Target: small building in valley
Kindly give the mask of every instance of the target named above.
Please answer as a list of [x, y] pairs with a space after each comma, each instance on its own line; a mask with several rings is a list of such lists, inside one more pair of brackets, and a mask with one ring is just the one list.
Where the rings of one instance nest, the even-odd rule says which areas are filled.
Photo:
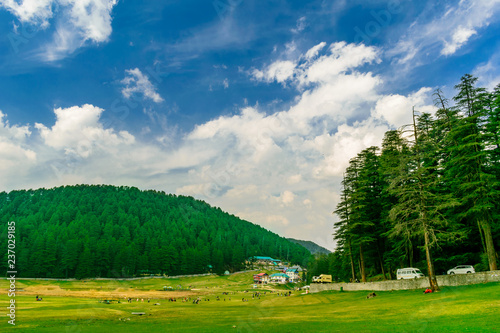
[[297, 283], [301, 281], [301, 279], [300, 272], [298, 268], [287, 268], [285, 272], [289, 277], [289, 282], [293, 283]]
[[269, 275], [266, 273], [260, 273], [253, 276], [254, 283], [259, 284], [267, 284], [269, 281]]
[[289, 282], [290, 278], [287, 274], [283, 273], [276, 273], [269, 276], [269, 278], [271, 283], [275, 283], [284, 284]]

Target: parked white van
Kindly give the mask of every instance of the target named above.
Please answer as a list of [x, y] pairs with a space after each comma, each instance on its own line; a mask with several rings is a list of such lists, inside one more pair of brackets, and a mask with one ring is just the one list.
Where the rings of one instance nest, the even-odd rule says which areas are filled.
[[397, 279], [414, 279], [424, 277], [424, 274], [417, 268], [403, 268], [397, 270]]

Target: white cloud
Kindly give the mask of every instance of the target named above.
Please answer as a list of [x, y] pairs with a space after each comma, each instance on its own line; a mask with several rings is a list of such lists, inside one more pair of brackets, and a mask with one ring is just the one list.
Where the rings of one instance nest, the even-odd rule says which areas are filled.
[[279, 215], [268, 215], [270, 216], [266, 216], [266, 220], [267, 224], [271, 225], [275, 225], [276, 224], [284, 226], [288, 226], [290, 222], [289, 221], [286, 217]]
[[280, 83], [283, 83], [293, 77], [296, 64], [291, 61], [276, 61], [263, 70], [254, 69], [252, 73], [256, 79], [265, 81], [269, 82], [276, 81]]
[[474, 29], [468, 28], [462, 26], [458, 26], [451, 37], [451, 41], [444, 41], [444, 47], [441, 51], [441, 55], [449, 55], [453, 54], [462, 46], [469, 40], [469, 38], [478, 33]]
[[253, 184], [248, 184], [246, 185], [242, 185], [236, 186], [228, 191], [226, 195], [232, 197], [236, 199], [240, 199], [244, 200], [249, 196], [259, 196], [259, 187]]
[[292, 203], [293, 203], [294, 199], [295, 199], [295, 195], [290, 191], [284, 191], [281, 196], [281, 201], [282, 199], [283, 204], [288, 205]]
[[343, 73], [367, 63], [380, 62], [377, 49], [363, 45], [347, 44], [344, 42], [338, 42], [331, 45], [329, 49], [330, 54], [324, 55], [320, 57], [309, 66], [306, 66], [301, 78], [302, 83], [320, 82], [324, 83], [329, 82], [340, 74]]
[[128, 145], [133, 143], [135, 139], [130, 133], [123, 131], [116, 133], [111, 129], [104, 129], [99, 121], [100, 115], [104, 110], [94, 106], [87, 104], [80, 107], [76, 106], [64, 109], [58, 108], [54, 110], [56, 117], [56, 123], [50, 128], [36, 122], [35, 126], [39, 131], [42, 138], [47, 146], [60, 150], [64, 150], [66, 154], [73, 154], [83, 158], [87, 158], [97, 149], [102, 149], [106, 150], [113, 146], [124, 144]]
[[38, 51], [38, 55], [45, 61], [56, 61], [66, 57], [74, 52], [79, 48], [92, 43], [100, 43], [107, 42], [112, 32], [111, 22], [112, 22], [111, 13], [118, 0], [25, 0], [18, 2], [11, 0], [0, 0], [0, 6], [4, 7], [14, 15], [22, 22], [45, 28], [49, 27], [51, 19], [55, 27], [52, 40]]
[[296, 195], [292, 192], [288, 190], [283, 191], [279, 196], [270, 196], [269, 198], [269, 202], [273, 205], [278, 205], [282, 207], [290, 206], [294, 201], [296, 197]]
[[302, 180], [302, 175], [298, 174], [294, 175], [293, 175], [289, 177], [288, 178], [287, 183], [290, 185], [297, 184], [301, 182]]
[[391, 126], [397, 128], [404, 125], [408, 125], [412, 123], [412, 110], [414, 106], [416, 111], [431, 113], [431, 115], [436, 109], [432, 104], [432, 88], [425, 87], [408, 96], [404, 96], [396, 94], [385, 96], [378, 100], [372, 114], [377, 118], [386, 120]]
[[30, 131], [28, 126], [10, 126], [6, 116], [1, 110], [0, 112], [0, 137], [5, 140], [20, 142], [22, 141], [31, 135], [31, 131]]
[[112, 31], [111, 24], [111, 12], [113, 8], [117, 3], [117, 0], [60, 0], [60, 4], [67, 7], [67, 13], [69, 14], [70, 22], [75, 30], [77, 31], [84, 41], [89, 40], [95, 42], [106, 42]]
[[[269, 82], [276, 81], [280, 83], [291, 81], [299, 85], [303, 85], [313, 83], [329, 83], [336, 79], [341, 74], [367, 63], [378, 62], [380, 61], [377, 49], [363, 45], [348, 44], [344, 42], [338, 42], [330, 45], [328, 54], [323, 55], [311, 62], [326, 45], [326, 43], [321, 43], [308, 50], [305, 55], [301, 55], [297, 61], [285, 60], [278, 60], [261, 70], [255, 69], [252, 71], [252, 75], [255, 79]], [[303, 58], [307, 62], [300, 62]]]
[[472, 74], [478, 78], [478, 86], [484, 87], [490, 91], [492, 91], [500, 82], [500, 50], [497, 50], [497, 52], [493, 53], [488, 61], [485, 63], [480, 64], [474, 69]]
[[339, 125], [335, 134], [323, 134], [314, 138], [315, 139], [304, 141], [302, 149], [305, 151], [316, 151], [321, 157], [316, 164], [312, 166], [311, 176], [318, 181], [326, 181], [340, 177], [343, 173], [348, 165], [349, 160], [354, 157], [362, 150], [368, 147], [380, 145], [384, 134], [389, 128], [386, 124], [375, 121], [371, 118], [365, 119], [367, 120], [350, 125], [344, 123]]
[[56, 117], [54, 125], [35, 124], [36, 131], [32, 132], [28, 126], [9, 126], [3, 113], [0, 113], [0, 185], [4, 189], [47, 187], [84, 183], [93, 184], [97, 183], [124, 184], [146, 188], [156, 188], [161, 187], [170, 192], [187, 183], [186, 178], [173, 177], [169, 174], [175, 170], [192, 168], [206, 163], [218, 153], [209, 144], [202, 142], [185, 142], [181, 148], [168, 148], [154, 141], [150, 143], [140, 142], [131, 134], [125, 131], [117, 131], [111, 128], [105, 129], [100, 118], [106, 111], [93, 105], [86, 104], [82, 106], [75, 106], [68, 108], [58, 108], [53, 111]]
[[308, 50], [305, 55], [305, 58], [309, 60], [316, 57], [321, 50], [326, 46], [326, 42], [322, 42]]
[[4, 189], [10, 187], [12, 183], [20, 183], [19, 177], [37, 162], [37, 154], [29, 145], [27, 141], [31, 134], [28, 126], [24, 126], [10, 125], [5, 114], [0, 111], [0, 186]]
[[44, 28], [49, 25], [49, 20], [53, 17], [52, 7], [56, 2], [53, 0], [23, 0], [19, 1], [11, 0], [0, 0], [0, 6], [5, 8], [14, 15], [22, 22], [31, 24], [38, 25]]
[[296, 27], [293, 29], [290, 30], [295, 34], [297, 34], [303, 31], [307, 26], [306, 17], [304, 16], [298, 19], [296, 23]]
[[443, 7], [437, 6], [431, 6], [425, 11], [411, 24], [406, 32], [392, 49], [387, 52], [387, 55], [396, 57], [398, 63], [402, 64], [417, 63], [420, 58], [427, 56], [432, 52], [439, 49], [439, 54], [445, 56], [449, 56], [454, 54], [465, 46], [472, 36], [480, 34], [482, 28], [488, 26], [491, 22], [496, 21], [500, 10], [500, 1], [496, 0], [461, 0], [455, 7], [447, 6]]
[[138, 94], [155, 102], [156, 103], [160, 103], [165, 100], [156, 92], [156, 87], [150, 82], [149, 78], [145, 75], [137, 68], [133, 69], [126, 70], [126, 77], [120, 82], [126, 86], [122, 90], [123, 96], [127, 98], [131, 98], [133, 94]]

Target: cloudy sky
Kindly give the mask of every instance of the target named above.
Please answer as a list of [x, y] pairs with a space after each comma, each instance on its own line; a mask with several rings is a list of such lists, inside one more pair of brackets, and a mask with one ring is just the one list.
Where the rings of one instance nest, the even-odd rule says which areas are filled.
[[333, 250], [332, 232], [342, 173], [350, 159], [367, 146], [380, 145], [384, 132], [408, 123], [413, 105], [420, 111], [433, 111], [432, 92], [440, 87], [450, 99], [454, 93], [454, 86], [465, 72], [478, 76], [481, 85], [490, 89], [500, 82], [500, 0], [439, 1], [327, 0], [296, 1], [208, 0], [159, 1], [91, 0], [0, 0], [0, 141], [0, 190], [9, 190], [85, 183], [127, 185], [193, 196], [284, 236], [310, 240]]

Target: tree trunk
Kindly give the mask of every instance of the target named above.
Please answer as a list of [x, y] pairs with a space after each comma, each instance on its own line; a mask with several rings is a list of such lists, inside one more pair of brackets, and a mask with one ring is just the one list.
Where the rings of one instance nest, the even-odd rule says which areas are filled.
[[439, 287], [436, 280], [432, 263], [429, 242], [429, 236], [428, 231], [426, 227], [424, 227], [424, 235], [425, 247], [427, 266], [428, 270], [429, 280], [430, 287], [433, 292], [435, 291], [439, 291]]
[[483, 251], [486, 255], [488, 253], [487, 250], [485, 239], [483, 235], [483, 228], [482, 223], [478, 220], [477, 222], [480, 236], [481, 239], [482, 249], [483, 247]]
[[408, 256], [409, 266], [407, 267], [413, 267], [413, 245], [410, 241], [408, 245]]
[[349, 252], [351, 266], [352, 280], [352, 282], [355, 282], [356, 278], [354, 263], [354, 261], [352, 253], [352, 248], [351, 241], [350, 239], [348, 240]]
[[[426, 258], [427, 266], [428, 270], [429, 280], [430, 287], [433, 292], [440, 290], [436, 280], [433, 267], [430, 250], [430, 245], [429, 232], [427, 224], [428, 219], [427, 216], [427, 207], [426, 202], [423, 195], [424, 191], [424, 185], [421, 177], [417, 177], [419, 185], [420, 208], [420, 216], [423, 229], [424, 233], [424, 239]], [[414, 134], [415, 144], [418, 148], [419, 146], [415, 116], [415, 112], [413, 108], [413, 120]], [[421, 166], [421, 160], [419, 157], [418, 163], [417, 170], [420, 170]], [[417, 149], [420, 150], [420, 148]]]
[[497, 270], [497, 266], [496, 253], [494, 248], [494, 244], [492, 236], [491, 227], [489, 223], [485, 220], [482, 220], [481, 223], [482, 229], [483, 227], [485, 241], [486, 245], [487, 255], [488, 258], [490, 271], [492, 271]]
[[360, 262], [361, 278], [362, 282], [366, 282], [366, 278], [365, 265], [363, 253], [362, 245], [361, 243], [359, 247], [360, 251]]

